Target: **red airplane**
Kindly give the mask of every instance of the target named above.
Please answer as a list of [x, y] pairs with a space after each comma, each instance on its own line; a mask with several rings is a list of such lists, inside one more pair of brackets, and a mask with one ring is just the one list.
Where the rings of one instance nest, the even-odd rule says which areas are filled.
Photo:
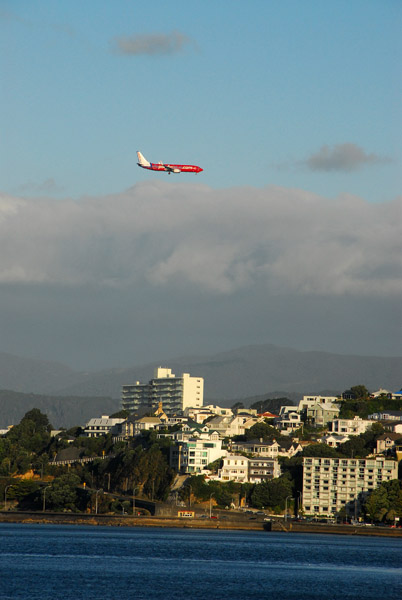
[[148, 170], [168, 172], [169, 176], [172, 173], [188, 172], [189, 173], [198, 173], [204, 170], [201, 167], [193, 165], [171, 164], [165, 164], [161, 162], [157, 163], [151, 163], [145, 159], [141, 152], [137, 151], [138, 162], [138, 166]]

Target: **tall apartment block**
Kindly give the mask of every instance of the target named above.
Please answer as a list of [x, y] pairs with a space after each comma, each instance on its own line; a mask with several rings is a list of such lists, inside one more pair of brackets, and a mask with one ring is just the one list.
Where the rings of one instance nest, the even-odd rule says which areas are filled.
[[172, 373], [171, 369], [159, 367], [154, 370], [154, 378], [150, 380], [147, 384], [143, 384], [138, 381], [134, 384], [128, 385], [123, 385], [122, 392], [122, 407], [132, 412], [142, 408], [147, 408], [151, 411], [155, 411], [162, 402], [163, 411], [168, 415], [171, 415], [183, 410], [188, 407], [198, 408], [203, 406], [203, 394], [204, 382], [203, 378], [197, 377], [192, 377], [187, 372], [178, 377]]
[[394, 460], [387, 459], [383, 456], [362, 459], [344, 458], [303, 458], [303, 482], [302, 503], [303, 511], [307, 515], [333, 516], [344, 507], [351, 516], [358, 516], [361, 508], [361, 501], [367, 493], [378, 487], [383, 482], [398, 478], [398, 463]]

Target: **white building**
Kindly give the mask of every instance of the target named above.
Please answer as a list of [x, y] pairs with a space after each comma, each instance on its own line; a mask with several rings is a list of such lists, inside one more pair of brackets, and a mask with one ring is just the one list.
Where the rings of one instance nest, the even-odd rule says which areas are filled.
[[117, 432], [118, 425], [122, 423], [126, 420], [122, 418], [111, 418], [104, 414], [101, 418], [93, 418], [88, 421], [84, 429], [84, 435], [87, 437], [99, 437], [105, 435], [109, 433], [113, 433]]
[[221, 469], [219, 469], [217, 479], [222, 482], [229, 481], [233, 481], [239, 483], [253, 483], [257, 484], [268, 479], [272, 479], [280, 476], [281, 470], [277, 459], [260, 458], [248, 458], [239, 454], [231, 454], [223, 458], [223, 464]]
[[148, 384], [143, 384], [137, 381], [135, 384], [128, 385], [124, 385], [122, 389], [122, 407], [127, 410], [134, 411], [144, 407], [148, 408], [152, 411], [155, 411], [161, 402], [166, 414], [170, 415], [178, 411], [182, 411], [187, 407], [201, 407], [203, 404], [203, 398], [204, 380], [200, 377], [192, 377], [187, 373], [183, 373], [179, 378], [172, 373], [171, 369], [159, 367], [154, 370], [154, 378], [150, 380]]
[[[180, 440], [176, 439], [175, 445], [170, 448], [170, 458], [169, 465], [179, 473], [184, 474], [188, 473], [192, 474], [199, 473], [206, 469], [207, 465], [226, 455], [226, 450], [222, 450], [222, 442], [217, 432], [202, 432], [195, 436]], [[178, 431], [176, 438], [181, 437]]]
[[336, 434], [340, 434], [350, 436], [359, 435], [371, 428], [373, 424], [373, 420], [364, 420], [359, 417], [360, 416], [356, 416], [352, 419], [333, 419], [329, 424], [329, 432]]
[[339, 399], [335, 396], [324, 396], [316, 395], [318, 396], [309, 395], [305, 395], [302, 400], [300, 400], [298, 407], [298, 412], [302, 413], [304, 411], [318, 403], [332, 404], [337, 402]]
[[338, 447], [349, 440], [349, 435], [343, 434], [337, 434], [330, 433], [323, 435], [320, 439], [321, 442], [331, 447], [336, 448]]
[[398, 477], [398, 462], [381, 457], [360, 459], [344, 458], [303, 458], [303, 489], [302, 500], [303, 510], [306, 515], [332, 516], [344, 508], [352, 515], [360, 515], [360, 503], [366, 493], [376, 488], [384, 481], [389, 481]]
[[297, 429], [301, 427], [302, 423], [300, 415], [297, 411], [296, 413], [297, 408], [292, 406], [293, 411], [282, 410], [290, 407], [281, 407], [280, 411], [280, 415], [274, 419], [274, 423], [275, 427], [281, 431], [283, 435], [289, 435]]

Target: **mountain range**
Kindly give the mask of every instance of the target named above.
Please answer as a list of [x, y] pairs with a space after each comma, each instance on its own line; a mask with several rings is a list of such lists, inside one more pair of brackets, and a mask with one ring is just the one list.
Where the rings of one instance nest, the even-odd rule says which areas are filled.
[[[138, 381], [146, 382], [153, 377], [153, 369], [158, 366], [169, 367], [177, 376], [187, 371], [190, 375], [204, 378], [204, 403], [218, 403], [226, 407], [240, 400], [247, 406], [247, 400], [255, 396], [268, 397], [286, 396], [295, 399], [305, 394], [340, 393], [351, 386], [362, 384], [372, 391], [381, 387], [397, 391], [402, 387], [402, 357], [384, 357], [345, 355], [316, 351], [301, 351], [267, 344], [243, 347], [212, 355], [175, 358], [128, 368], [114, 368], [93, 372], [80, 372], [58, 363], [15, 356], [0, 352], [0, 414], [0, 427], [14, 422], [23, 416], [22, 405], [36, 401], [35, 406], [48, 413], [54, 413], [54, 426], [82, 424], [84, 419], [118, 410], [122, 385]], [[17, 407], [17, 396], [15, 392], [21, 393], [21, 411]], [[31, 403], [25, 410], [33, 408]], [[10, 390], [8, 397], [4, 390]]]

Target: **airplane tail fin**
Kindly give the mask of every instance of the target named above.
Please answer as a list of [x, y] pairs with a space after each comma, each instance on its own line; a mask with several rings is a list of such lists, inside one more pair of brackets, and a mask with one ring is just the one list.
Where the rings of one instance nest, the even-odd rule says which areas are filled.
[[150, 162], [145, 159], [141, 152], [137, 151], [138, 163], [140, 166], [144, 166], [148, 167], [152, 164]]

